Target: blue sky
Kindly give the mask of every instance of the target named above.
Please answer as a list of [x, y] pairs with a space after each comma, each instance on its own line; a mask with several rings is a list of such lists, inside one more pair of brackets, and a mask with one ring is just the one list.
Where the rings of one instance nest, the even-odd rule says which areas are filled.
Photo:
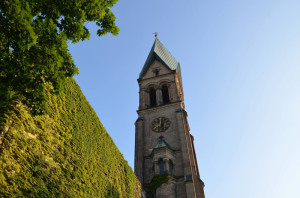
[[300, 28], [300, 1], [285, 0], [241, 1], [235, 0], [177, 1], [173, 0], [131, 1], [120, 1], [113, 8], [120, 33], [116, 37], [109, 35], [100, 38], [96, 36], [96, 26], [92, 23], [86, 24], [92, 34], [90, 40], [76, 44], [70, 44], [70, 51], [81, 73], [75, 77], [86, 97], [97, 113], [101, 121], [130, 165], [134, 165], [134, 123], [137, 118], [138, 98], [138, 88], [137, 79], [154, 41], [153, 32], [158, 32], [158, 38], [181, 64], [185, 102], [191, 133], [195, 138], [195, 144], [201, 178], [206, 183], [205, 192], [207, 198], [298, 198], [300, 194]]

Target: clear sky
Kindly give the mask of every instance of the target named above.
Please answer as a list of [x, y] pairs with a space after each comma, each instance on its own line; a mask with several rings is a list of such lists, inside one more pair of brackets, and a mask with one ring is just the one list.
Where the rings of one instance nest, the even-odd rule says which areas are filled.
[[206, 198], [300, 198], [300, 0], [254, 0], [250, 1], [232, 0], [196, 0], [192, 1], [164, 0], [153, 0], [149, 1], [139, 0], [120, 0], [113, 9], [120, 32], [117, 37], [109, 35], [100, 38], [96, 36], [96, 26], [92, 23], [87, 24], [92, 34], [90, 40], [76, 44], [70, 44], [70, 51], [81, 73], [75, 78], [89, 102], [97, 113], [101, 121], [130, 165], [134, 165], [134, 123], [137, 118], [138, 98], [138, 86], [137, 79], [154, 41], [153, 32], [158, 32], [158, 38], [181, 64], [186, 109], [192, 134], [195, 139], [195, 144], [201, 178], [205, 183]]

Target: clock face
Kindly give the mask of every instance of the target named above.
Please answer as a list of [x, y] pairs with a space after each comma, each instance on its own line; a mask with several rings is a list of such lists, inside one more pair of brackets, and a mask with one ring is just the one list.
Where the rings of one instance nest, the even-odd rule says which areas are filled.
[[152, 122], [151, 127], [154, 132], [163, 132], [165, 131], [169, 128], [170, 124], [170, 120], [168, 118], [162, 117], [161, 117], [154, 119]]

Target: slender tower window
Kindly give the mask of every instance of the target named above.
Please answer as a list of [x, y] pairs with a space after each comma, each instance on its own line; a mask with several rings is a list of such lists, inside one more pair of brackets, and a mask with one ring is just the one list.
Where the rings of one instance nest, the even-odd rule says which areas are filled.
[[169, 174], [172, 175], [173, 173], [173, 164], [171, 160], [169, 162]]
[[159, 159], [158, 164], [159, 162], [159, 174], [164, 174], [164, 163], [162, 159]]
[[163, 85], [162, 88], [163, 102], [165, 104], [170, 102], [169, 97], [169, 93], [167, 85]]
[[150, 106], [153, 107], [151, 106], [156, 106], [156, 92], [154, 88], [150, 88], [149, 92], [150, 98]]

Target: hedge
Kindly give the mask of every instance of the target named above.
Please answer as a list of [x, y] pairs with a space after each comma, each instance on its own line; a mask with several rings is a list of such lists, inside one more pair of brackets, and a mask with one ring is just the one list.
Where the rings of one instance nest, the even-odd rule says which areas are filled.
[[33, 116], [30, 109], [17, 100], [0, 116], [0, 195], [3, 197], [73, 197], [124, 197], [128, 198], [141, 196], [141, 187], [134, 173], [114, 143], [112, 139], [106, 131], [95, 112], [82, 93], [80, 88], [73, 78], [69, 78], [66, 84], [63, 92], [59, 95], [54, 95], [50, 94], [51, 86], [47, 85], [49, 100], [49, 113], [46, 115]]

